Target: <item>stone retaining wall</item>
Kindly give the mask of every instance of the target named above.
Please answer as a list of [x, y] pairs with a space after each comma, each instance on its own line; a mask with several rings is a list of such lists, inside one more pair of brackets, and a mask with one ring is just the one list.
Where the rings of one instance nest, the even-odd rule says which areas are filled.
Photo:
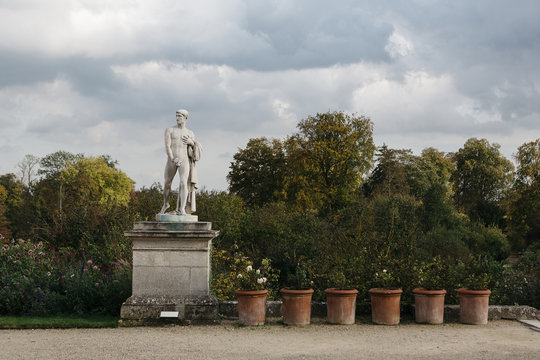
[[[529, 306], [515, 306], [491, 305], [489, 308], [489, 320], [510, 319], [522, 320], [523, 319], [536, 319], [540, 320], [540, 310]], [[238, 309], [236, 301], [219, 301], [219, 314], [227, 318], [238, 318]], [[267, 317], [281, 317], [281, 311], [282, 301], [267, 301]], [[312, 302], [312, 317], [326, 317], [326, 302]], [[459, 305], [445, 305], [445, 319], [459, 320]], [[414, 314], [414, 305], [410, 304], [402, 304], [402, 314]], [[357, 304], [357, 314], [369, 314], [370, 308], [363, 304]]]

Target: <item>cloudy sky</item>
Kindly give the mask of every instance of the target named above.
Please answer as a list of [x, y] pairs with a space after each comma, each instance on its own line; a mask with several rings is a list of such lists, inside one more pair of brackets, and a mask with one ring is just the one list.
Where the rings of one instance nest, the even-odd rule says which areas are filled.
[[186, 108], [190, 113], [188, 124], [205, 149], [199, 165], [200, 183], [208, 189], [226, 190], [228, 168], [234, 153], [252, 137], [283, 137], [295, 131], [296, 122], [315, 113], [339, 110], [368, 116], [373, 120], [376, 144], [416, 151], [432, 145], [442, 151], [457, 151], [469, 137], [483, 137], [500, 144], [503, 154], [510, 158], [520, 144], [540, 137], [540, 0], [411, 1], [307, 0], [147, 0], [0, 0], [0, 174], [17, 171], [16, 165], [27, 154], [42, 156], [60, 150], [89, 155], [110, 154], [140, 188], [161, 180], [166, 157], [163, 142], [163, 129], [175, 124], [175, 109]]

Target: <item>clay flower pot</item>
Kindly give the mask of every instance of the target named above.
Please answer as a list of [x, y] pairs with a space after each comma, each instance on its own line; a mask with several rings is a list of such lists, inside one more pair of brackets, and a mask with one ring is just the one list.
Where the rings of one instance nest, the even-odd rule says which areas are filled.
[[245, 290], [237, 290], [235, 291], [238, 301], [238, 305], [239, 323], [245, 325], [251, 326], [258, 325], [264, 325], [266, 318], [266, 298], [268, 290], [255, 290], [251, 291]]
[[330, 288], [325, 290], [327, 298], [327, 322], [334, 324], [355, 324], [356, 300], [358, 290], [354, 289], [344, 289]]
[[444, 320], [444, 302], [446, 290], [442, 289], [433, 290], [429, 290], [422, 288], [415, 288], [413, 291], [415, 298], [415, 319], [417, 323], [442, 324]]
[[282, 307], [283, 323], [290, 325], [309, 325], [311, 316], [311, 300], [314, 289], [302, 290], [296, 290], [284, 288], [280, 290], [283, 302]]
[[461, 323], [478, 325], [487, 324], [488, 320], [489, 302], [489, 297], [491, 293], [490, 289], [480, 290], [471, 290], [464, 288], [459, 288], [458, 292], [460, 296], [460, 319]]
[[391, 289], [373, 288], [369, 290], [371, 296], [372, 316], [372, 322], [383, 325], [397, 325], [400, 321], [400, 302], [402, 291], [401, 289]]

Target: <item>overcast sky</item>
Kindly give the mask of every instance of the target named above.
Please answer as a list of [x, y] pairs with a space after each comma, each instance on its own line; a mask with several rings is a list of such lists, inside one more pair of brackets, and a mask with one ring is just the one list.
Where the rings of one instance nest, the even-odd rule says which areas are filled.
[[509, 159], [520, 144], [540, 137], [540, 1], [422, 0], [413, 1], [305, 0], [189, 0], [0, 0], [0, 174], [17, 171], [16, 165], [27, 154], [42, 156], [60, 150], [89, 155], [109, 154], [136, 183], [137, 189], [162, 180], [166, 157], [163, 141], [164, 128], [175, 125], [175, 111], [181, 107], [190, 110], [188, 125], [205, 150], [198, 166], [200, 184], [208, 189], [226, 190], [226, 177], [233, 154], [253, 137], [283, 137], [293, 133], [299, 120], [319, 112], [339, 110], [369, 116], [373, 122], [376, 145], [412, 149], [416, 154], [429, 145], [444, 151], [457, 151], [469, 137], [481, 137], [500, 144], [503, 154]]

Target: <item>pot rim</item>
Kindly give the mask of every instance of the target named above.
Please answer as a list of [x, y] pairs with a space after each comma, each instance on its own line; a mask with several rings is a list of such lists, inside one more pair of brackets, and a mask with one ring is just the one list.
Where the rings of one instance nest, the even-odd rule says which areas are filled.
[[420, 288], [416, 288], [412, 290], [414, 294], [425, 295], [444, 295], [448, 292], [444, 289], [430, 289]]
[[457, 290], [460, 295], [484, 295], [484, 296], [492, 294], [490, 289], [475, 290], [472, 290], [467, 288], [461, 288]]
[[375, 288], [374, 288], [370, 288], [368, 292], [372, 295], [386, 296], [397, 295], [401, 295], [403, 292], [403, 290], [398, 288], [396, 289]]
[[242, 290], [235, 290], [235, 294], [237, 295], [244, 296], [254, 296], [265, 295], [269, 292], [268, 291], [267, 289], [259, 290], [244, 290], [240, 289]]
[[315, 291], [312, 289], [302, 289], [302, 290], [287, 288], [283, 288], [279, 290], [282, 294], [286, 294], [295, 295], [295, 294], [302, 295], [307, 294], [311, 294]]
[[323, 291], [328, 295], [347, 296], [352, 296], [352, 295], [356, 296], [358, 294], [358, 290], [356, 289], [346, 289], [332, 288], [328, 288]]

